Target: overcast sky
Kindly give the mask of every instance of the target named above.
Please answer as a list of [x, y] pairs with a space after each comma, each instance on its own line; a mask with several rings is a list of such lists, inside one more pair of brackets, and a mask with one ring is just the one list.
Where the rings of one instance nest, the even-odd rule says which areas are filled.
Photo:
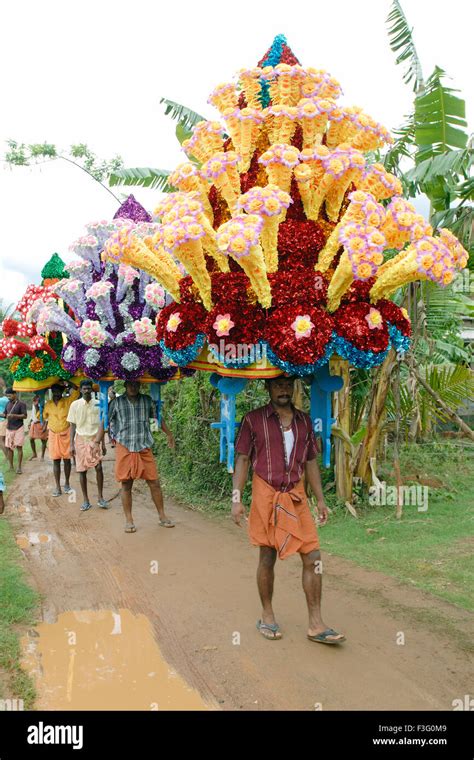
[[[341, 102], [359, 105], [390, 129], [400, 124], [412, 101], [412, 90], [403, 84], [402, 71], [389, 47], [385, 22], [391, 0], [355, 0], [259, 3], [255, 0], [225, 3], [205, 0], [191, 2], [82, 0], [75, 4], [50, 0], [24, 0], [20, 3], [2, 3], [0, 21], [3, 34], [0, 50], [1, 155], [5, 155], [5, 139], [12, 138], [26, 143], [49, 141], [61, 148], [82, 141], [101, 157], [108, 158], [120, 153], [126, 165], [171, 168], [184, 159], [174, 135], [174, 124], [163, 112], [159, 102], [161, 95], [182, 103], [210, 118], [217, 115], [206, 102], [210, 91], [220, 82], [229, 81], [239, 68], [255, 65], [279, 32], [286, 35], [288, 43], [303, 65], [326, 69], [340, 81], [344, 92]], [[37, 167], [12, 169], [0, 164], [0, 195], [2, 227], [0, 254], [0, 298], [6, 303], [17, 302], [28, 282], [39, 282], [39, 270], [54, 251], [69, 261], [68, 245], [81, 234], [86, 223], [94, 219], [111, 217], [118, 206], [113, 197], [84, 173], [60, 160]], [[466, 100], [470, 125], [474, 106], [471, 55], [474, 14], [470, 0], [401, 0], [414, 34], [425, 77], [438, 65], [445, 69]], [[137, 189], [134, 195], [151, 210], [156, 205], [159, 193]]]

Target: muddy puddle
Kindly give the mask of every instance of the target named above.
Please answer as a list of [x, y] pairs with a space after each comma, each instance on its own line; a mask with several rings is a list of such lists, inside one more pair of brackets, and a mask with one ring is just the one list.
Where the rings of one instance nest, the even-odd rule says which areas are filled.
[[22, 666], [35, 680], [38, 696], [35, 708], [50, 710], [200, 710], [213, 709], [204, 703], [198, 692], [187, 684], [163, 658], [148, 618], [141, 614], [135, 615], [125, 608], [114, 612], [110, 610], [62, 612], [55, 623], [41, 623], [22, 640]]

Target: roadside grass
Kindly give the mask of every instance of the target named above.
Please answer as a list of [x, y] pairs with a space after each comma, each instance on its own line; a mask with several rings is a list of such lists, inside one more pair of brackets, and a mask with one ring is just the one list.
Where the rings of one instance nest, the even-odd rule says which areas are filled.
[[[22, 699], [25, 709], [33, 709], [36, 694], [33, 681], [28, 674], [23, 671], [20, 665], [21, 650], [20, 643], [21, 627], [34, 624], [39, 600], [39, 596], [27, 583], [21, 563], [21, 552], [16, 544], [13, 529], [4, 516], [0, 521], [0, 699], [13, 698]], [[4, 473], [7, 490], [5, 494], [7, 505], [4, 513], [8, 516], [8, 491], [16, 475], [7, 471], [8, 465], [3, 454], [0, 452], [0, 467]]]
[[[423, 501], [403, 505], [403, 517], [397, 521], [393, 504], [370, 506], [368, 493], [361, 495], [357, 508], [358, 518], [354, 518], [347, 509], [333, 494], [329, 494], [327, 500], [332, 512], [328, 525], [320, 529], [322, 549], [351, 560], [361, 566], [380, 571], [466, 609], [474, 611], [474, 449], [466, 445], [441, 442], [437, 443], [405, 446], [400, 450], [400, 466], [405, 485], [423, 487], [422, 482], [427, 481], [427, 511], [418, 511]], [[380, 469], [379, 477], [389, 485], [395, 484], [390, 456]]]

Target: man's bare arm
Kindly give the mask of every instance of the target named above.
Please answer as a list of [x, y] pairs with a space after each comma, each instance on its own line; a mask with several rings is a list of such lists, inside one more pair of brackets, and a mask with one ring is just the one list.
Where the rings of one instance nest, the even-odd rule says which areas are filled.
[[324, 497], [320, 472], [316, 457], [313, 459], [305, 463], [305, 472], [306, 478], [317, 500], [317, 507], [321, 525], [326, 524], [328, 517], [328, 512]]
[[250, 460], [249, 456], [237, 452], [233, 480], [232, 509], [232, 517], [235, 523], [240, 526], [241, 524], [241, 518], [246, 516], [245, 508], [241, 501], [243, 492], [248, 476], [249, 466]]

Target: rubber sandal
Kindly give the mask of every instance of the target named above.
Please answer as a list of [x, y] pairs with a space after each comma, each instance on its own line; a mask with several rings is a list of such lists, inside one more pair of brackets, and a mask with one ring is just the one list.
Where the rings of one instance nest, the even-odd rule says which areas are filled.
[[62, 495], [62, 494], [61, 490], [55, 489], [51, 495], [53, 496], [51, 497], [58, 497]]
[[73, 492], [73, 491], [72, 487], [68, 486], [64, 486], [64, 492], [65, 494], [69, 494]]
[[124, 529], [126, 533], [134, 533], [136, 532], [136, 528], [134, 524], [132, 523], [126, 523], [125, 528], [126, 529]]
[[80, 510], [83, 511], [87, 511], [91, 509], [92, 508], [92, 504], [89, 502], [85, 502], [81, 505]]
[[159, 523], [161, 527], [170, 528], [175, 527], [175, 523], [172, 520], [168, 519], [162, 520], [160, 519]]
[[104, 499], [100, 499], [98, 502], [98, 506], [103, 509], [109, 509], [110, 507], [109, 503], [105, 500]]
[[[262, 620], [258, 620], [256, 624], [257, 629], [261, 634], [265, 638], [269, 640], [278, 640], [282, 638], [279, 625], [277, 623], [273, 624], [265, 624]], [[279, 633], [281, 635], [277, 636], [278, 635], [269, 636], [264, 633], [264, 630], [268, 630], [275, 634]]]
[[337, 645], [347, 640], [343, 635], [340, 639], [335, 640], [331, 640], [326, 637], [331, 636], [335, 636], [339, 635], [338, 632], [330, 628], [318, 634], [312, 636], [307, 633], [307, 638], [311, 641], [319, 643], [327, 644], [332, 645]]

